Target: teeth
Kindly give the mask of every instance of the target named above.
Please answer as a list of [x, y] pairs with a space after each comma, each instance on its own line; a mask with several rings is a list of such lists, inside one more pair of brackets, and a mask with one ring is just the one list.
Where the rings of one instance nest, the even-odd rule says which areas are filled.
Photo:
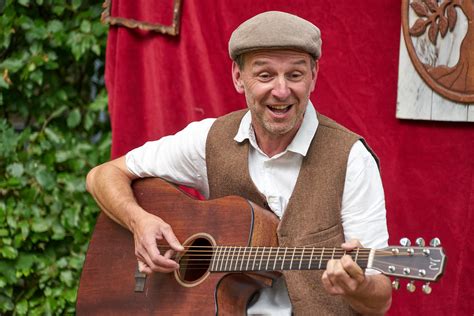
[[269, 107], [273, 108], [271, 109], [281, 110], [285, 109], [290, 106], [288, 105], [274, 105]]

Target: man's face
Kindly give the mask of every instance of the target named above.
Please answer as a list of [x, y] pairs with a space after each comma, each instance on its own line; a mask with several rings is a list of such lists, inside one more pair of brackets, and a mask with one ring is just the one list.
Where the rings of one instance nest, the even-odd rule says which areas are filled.
[[246, 102], [251, 112], [253, 127], [258, 136], [266, 135], [272, 138], [290, 133], [295, 134], [301, 125], [310, 94], [314, 90], [317, 72], [317, 66], [311, 67], [311, 58], [307, 53], [290, 50], [264, 50], [245, 54], [242, 70], [234, 63], [233, 68], [233, 76], [235, 87], [239, 93], [245, 93]]

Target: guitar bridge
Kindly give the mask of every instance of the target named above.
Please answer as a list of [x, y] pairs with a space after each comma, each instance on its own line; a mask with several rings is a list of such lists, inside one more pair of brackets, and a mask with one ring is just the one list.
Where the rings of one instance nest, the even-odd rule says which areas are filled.
[[134, 291], [137, 292], [143, 292], [144, 290], [145, 285], [147, 276], [145, 273], [139, 271], [138, 266], [135, 272], [135, 287]]

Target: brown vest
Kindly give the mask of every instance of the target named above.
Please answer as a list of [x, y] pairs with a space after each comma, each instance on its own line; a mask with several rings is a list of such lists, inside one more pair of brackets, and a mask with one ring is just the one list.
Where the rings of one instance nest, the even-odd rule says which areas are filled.
[[[319, 125], [308, 152], [304, 158], [296, 184], [277, 231], [280, 246], [338, 247], [344, 240], [340, 214], [348, 156], [352, 146], [360, 137], [326, 117], [318, 114]], [[248, 167], [249, 140], [239, 143], [233, 139], [238, 130], [241, 119], [247, 110], [240, 110], [217, 119], [211, 128], [206, 142], [206, 160], [210, 194], [210, 199], [231, 195], [239, 195], [254, 202], [263, 207], [268, 208], [265, 198], [257, 189], [250, 177]], [[321, 281], [322, 271], [285, 271], [284, 273], [294, 313], [298, 315], [351, 315], [355, 312], [340, 297], [330, 296], [324, 289]]]

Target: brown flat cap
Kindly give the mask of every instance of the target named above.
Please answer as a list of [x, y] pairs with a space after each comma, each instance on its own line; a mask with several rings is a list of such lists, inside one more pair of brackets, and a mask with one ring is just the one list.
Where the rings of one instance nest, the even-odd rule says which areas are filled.
[[234, 60], [242, 53], [264, 49], [295, 49], [307, 52], [317, 60], [321, 54], [321, 45], [320, 30], [312, 23], [295, 15], [277, 11], [269, 11], [257, 15], [244, 22], [233, 32], [229, 41], [229, 55]]

